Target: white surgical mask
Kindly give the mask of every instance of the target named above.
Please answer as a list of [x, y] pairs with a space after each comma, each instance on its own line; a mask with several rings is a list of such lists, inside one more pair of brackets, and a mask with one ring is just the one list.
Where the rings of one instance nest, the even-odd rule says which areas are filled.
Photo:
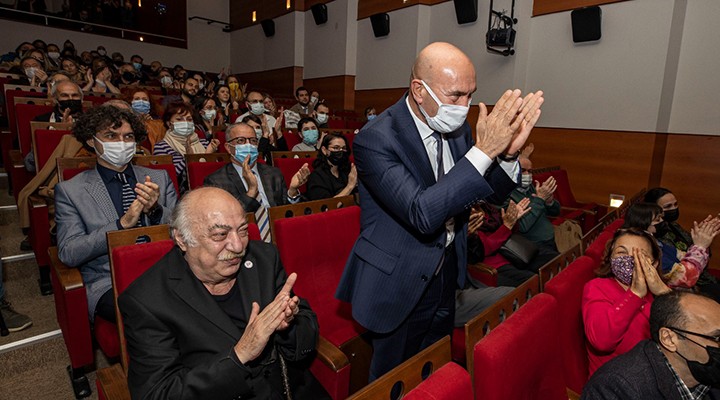
[[262, 129], [260, 128], [255, 128], [256, 138], [257, 136], [258, 140], [263, 136]]
[[30, 68], [25, 68], [24, 71], [27, 77], [32, 79], [35, 75], [37, 70], [35, 67], [28, 67]]
[[57, 61], [58, 58], [59, 60], [60, 54], [59, 52], [48, 52], [48, 56], [52, 59], [56, 61]]
[[261, 103], [254, 103], [250, 104], [250, 110], [252, 114], [256, 115], [260, 115], [264, 113], [265, 109], [263, 104]]
[[203, 114], [203, 118], [207, 121], [212, 121], [216, 116], [217, 111], [213, 109], [214, 110], [204, 110]]
[[532, 174], [522, 174], [521, 179], [521, 186], [522, 188], [526, 188], [530, 187], [531, 184], [532, 186], [533, 178]]
[[163, 76], [160, 80], [161, 84], [164, 86], [168, 86], [172, 84], [172, 78], [168, 76]]
[[189, 121], [174, 121], [173, 124], [173, 131], [177, 134], [181, 136], [187, 136], [191, 135], [194, 131], [194, 123]]
[[462, 126], [465, 120], [469, 110], [469, 106], [465, 106], [445, 104], [442, 103], [427, 84], [421, 80], [421, 82], [433, 99], [438, 105], [438, 109], [437, 113], [434, 117], [430, 117], [423, 108], [422, 106], [418, 107], [426, 119], [428, 126], [435, 131], [442, 133], [448, 133], [453, 132]]
[[317, 122], [320, 124], [325, 124], [328, 120], [328, 114], [324, 113], [318, 113], [317, 116]]
[[[114, 166], [120, 168], [128, 164], [132, 159], [136, 151], [136, 142], [128, 142], [121, 141], [117, 142], [102, 142], [103, 152], [99, 157]], [[95, 138], [99, 143], [100, 139]]]
[[318, 101], [318, 97], [315, 96], [311, 96], [310, 101], [310, 102], [314, 104], [315, 103]]

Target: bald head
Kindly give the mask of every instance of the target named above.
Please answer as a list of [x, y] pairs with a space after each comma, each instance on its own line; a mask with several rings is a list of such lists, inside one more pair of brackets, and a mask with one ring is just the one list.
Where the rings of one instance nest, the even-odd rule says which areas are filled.
[[443, 42], [436, 42], [427, 46], [419, 53], [412, 70], [413, 78], [423, 80], [427, 83], [432, 83], [437, 79], [443, 76], [453, 79], [472, 79], [474, 85], [475, 80], [475, 72], [471, 60], [459, 49], [451, 44]]
[[224, 210], [239, 213], [245, 215], [244, 210], [238, 200], [225, 190], [213, 187], [203, 187], [193, 190], [185, 194], [174, 210], [171, 225], [173, 232], [173, 237], [177, 240], [179, 239], [191, 247], [197, 246], [197, 236], [194, 228], [199, 227], [206, 218], [206, 217], [220, 212]]

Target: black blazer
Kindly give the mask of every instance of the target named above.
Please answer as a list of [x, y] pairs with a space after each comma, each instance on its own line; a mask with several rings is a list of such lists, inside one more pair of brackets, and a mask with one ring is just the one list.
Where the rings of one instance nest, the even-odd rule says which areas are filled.
[[[246, 195], [246, 190], [241, 178], [231, 162], [215, 172], [206, 177], [203, 185], [221, 188], [227, 191], [240, 201], [246, 212], [255, 212], [261, 206], [257, 200]], [[289, 204], [287, 197], [287, 188], [282, 173], [278, 168], [259, 163], [258, 162], [257, 167], [264, 190], [271, 207]]]
[[[279, 364], [274, 353], [267, 351], [258, 359], [243, 365], [229, 355], [244, 332], [222, 310], [207, 290], [191, 271], [179, 247], [174, 247], [168, 254], [131, 284], [120, 296], [118, 300], [123, 319], [130, 358], [128, 380], [132, 399], [234, 399], [240, 396], [244, 399], [270, 399], [272, 389], [282, 388]], [[293, 398], [322, 398], [326, 395], [307, 368], [318, 339], [318, 327], [316, 317], [305, 300], [300, 300], [300, 309], [291, 328], [273, 335], [266, 350], [274, 345], [287, 361]], [[250, 315], [253, 302], [258, 302], [262, 311], [282, 288], [287, 278], [275, 247], [264, 242], [250, 241], [238, 273], [237, 280], [242, 298], [245, 315]]]

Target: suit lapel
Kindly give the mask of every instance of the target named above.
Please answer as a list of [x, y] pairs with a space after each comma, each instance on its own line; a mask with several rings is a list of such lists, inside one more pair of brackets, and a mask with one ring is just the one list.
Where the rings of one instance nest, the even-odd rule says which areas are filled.
[[108, 219], [109, 220], [115, 220], [120, 217], [117, 213], [116, 209], [105, 185], [96, 169], [92, 169], [88, 171], [87, 178], [87, 184], [85, 185], [85, 189], [89, 195], [97, 204], [99, 208]]
[[405, 158], [404, 163], [414, 165], [409, 171], [419, 171], [422, 180], [426, 187], [433, 185], [436, 181], [426, 150], [418, 132], [413, 118], [408, 109], [406, 102], [407, 93], [399, 102], [394, 105], [391, 111], [393, 118], [393, 129], [399, 133], [396, 136], [402, 151], [397, 152], [401, 157]]
[[262, 182], [264, 191], [267, 198], [270, 203], [271, 207], [282, 205], [282, 202], [278, 203], [276, 197], [276, 193], [279, 191], [275, 189], [277, 185], [273, 175], [268, 169], [269, 167], [263, 164], [257, 164], [258, 173]]
[[[239, 175], [231, 162], [224, 167], [227, 175], [228, 180], [231, 182], [231, 186], [235, 188], [240, 195], [246, 194], [246, 189]], [[239, 197], [238, 195], [234, 197]]]

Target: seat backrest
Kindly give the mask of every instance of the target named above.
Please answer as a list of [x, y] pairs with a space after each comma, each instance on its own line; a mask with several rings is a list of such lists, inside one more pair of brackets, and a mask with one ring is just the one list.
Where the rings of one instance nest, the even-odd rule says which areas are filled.
[[404, 400], [447, 400], [472, 399], [473, 395], [472, 382], [471, 378], [468, 372], [458, 364], [449, 362], [436, 371], [425, 380], [403, 397]]
[[577, 245], [562, 253], [541, 267], [538, 272], [539, 278], [539, 288], [540, 292], [544, 292], [544, 288], [548, 281], [555, 277], [571, 263], [582, 255], [580, 244]]
[[217, 162], [211, 161], [209, 162], [192, 162], [187, 164], [188, 185], [191, 190], [202, 186], [205, 178], [229, 163], [225, 162]]
[[339, 282], [351, 250], [360, 232], [360, 209], [356, 205], [344, 208], [302, 216], [272, 220], [277, 248], [286, 271], [290, 274], [296, 272], [299, 276], [294, 288], [295, 292], [312, 304], [319, 321], [321, 335], [337, 346], [365, 331], [352, 319], [350, 305], [334, 298], [334, 292]]
[[327, 123], [329, 129], [342, 129], [346, 127], [346, 124], [344, 119], [336, 117], [330, 117]]
[[[52, 112], [54, 106], [42, 104], [47, 99], [39, 99], [39, 104], [15, 103], [15, 109], [17, 128], [17, 135], [20, 149], [23, 157], [30, 152], [31, 142], [31, 127], [30, 122], [38, 116], [47, 113]], [[18, 98], [15, 99], [17, 102]]]
[[[450, 362], [450, 337], [446, 336], [387, 373], [351, 396], [348, 400], [365, 400], [411, 398], [403, 396], [413, 389], [426, 382], [431, 384], [430, 390], [434, 390], [434, 386], [438, 386], [437, 379], [449, 373], [451, 377], [459, 372], [456, 370], [441, 372], [446, 365], [457, 365]], [[466, 399], [469, 397], [457, 397], [453, 400]], [[469, 378], [465, 389], [470, 387]], [[428, 399], [422, 396], [417, 398]], [[432, 378], [437, 374], [436, 380]]]
[[41, 170], [61, 141], [63, 136], [71, 134], [73, 133], [68, 130], [35, 129], [34, 129], [32, 130], [32, 146], [35, 157], [35, 163], [37, 171]]
[[171, 155], [135, 155], [132, 162], [135, 165], [143, 166], [149, 168], [161, 170], [165, 170], [173, 183], [177, 194], [181, 193], [180, 191], [178, 179]]
[[573, 193], [572, 192], [567, 171], [568, 170], [563, 169], [559, 169], [549, 173], [555, 178], [557, 185], [557, 189], [554, 194], [555, 197], [561, 205], [571, 207], [577, 207], [578, 203]]
[[562, 343], [558, 338], [558, 329], [557, 302], [552, 296], [542, 293], [534, 297], [503, 323], [475, 345], [474, 356], [473, 380], [476, 399], [491, 400], [522, 399], [564, 400], [568, 399], [562, 369], [561, 360], [558, 356], [562, 349]]
[[[29, 92], [21, 90], [11, 90], [5, 90], [5, 99], [6, 103], [5, 105], [7, 113], [8, 123], [10, 131], [14, 138], [17, 134], [17, 122], [15, 108], [15, 103], [14, 99], [17, 97], [32, 97], [42, 99], [48, 97], [45, 93], [38, 91], [33, 92]], [[6, 88], [8, 87], [6, 84]]]
[[582, 256], [573, 262], [556, 277], [545, 286], [545, 292], [556, 299], [558, 305], [557, 314], [558, 318], [559, 336], [555, 339], [561, 343], [562, 358], [566, 385], [576, 393], [580, 393], [588, 378], [588, 361], [585, 336], [581, 309], [583, 292], [585, 284], [594, 278], [597, 264], [594, 260], [586, 256]]
[[271, 207], [268, 212], [271, 229], [273, 233], [273, 242], [275, 242], [274, 231], [274, 227], [275, 221], [285, 218], [314, 214], [336, 209], [355, 205], [355, 200], [353, 196], [350, 195], [341, 197], [316, 200], [281, 206]]
[[231, 155], [226, 153], [222, 153], [216, 152], [217, 153], [205, 154], [185, 154], [186, 164], [192, 163], [205, 162], [218, 162], [227, 163], [231, 161]]
[[302, 140], [296, 131], [290, 130], [286, 130], [283, 132], [283, 136], [285, 139], [287, 146], [288, 149], [291, 149], [296, 145], [302, 142]]
[[313, 159], [317, 157], [317, 151], [274, 151], [271, 153], [273, 161], [273, 165], [275, 165], [275, 160], [279, 158], [311, 158]]
[[70, 179], [81, 172], [95, 167], [97, 161], [96, 157], [75, 157], [71, 158], [58, 158], [56, 161], [57, 165], [58, 179], [59, 182], [65, 181]]
[[[304, 164], [308, 164], [311, 173], [314, 169], [313, 164], [316, 158], [312, 157], [310, 158], [273, 158], [273, 166], [274, 166], [280, 169], [283, 175], [286, 185], [290, 184], [292, 178]], [[305, 193], [306, 189], [306, 183], [303, 183], [298, 189], [301, 193]]]
[[533, 297], [538, 294], [539, 280], [538, 275], [532, 277], [476, 316], [465, 324], [465, 336], [466, 364], [472, 377], [474, 367], [473, 360], [474, 355], [473, 351], [475, 344], [500, 325], [511, 315], [519, 309]]

